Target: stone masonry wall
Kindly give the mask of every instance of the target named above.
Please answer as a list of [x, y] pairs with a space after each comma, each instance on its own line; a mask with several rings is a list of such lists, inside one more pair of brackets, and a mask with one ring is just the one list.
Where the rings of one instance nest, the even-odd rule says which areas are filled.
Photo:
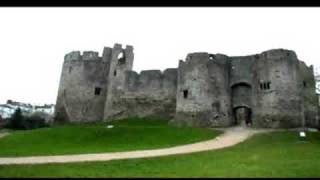
[[114, 99], [112, 106], [113, 111], [118, 112], [112, 116], [111, 119], [119, 119], [132, 116], [141, 117], [158, 117], [162, 118], [167, 119], [173, 118], [175, 111], [176, 100], [175, 99], [176, 91], [176, 87], [177, 69], [166, 69], [162, 74], [160, 70], [149, 70], [143, 71], [139, 74], [134, 71], [127, 71], [126, 75], [124, 92], [116, 99]]

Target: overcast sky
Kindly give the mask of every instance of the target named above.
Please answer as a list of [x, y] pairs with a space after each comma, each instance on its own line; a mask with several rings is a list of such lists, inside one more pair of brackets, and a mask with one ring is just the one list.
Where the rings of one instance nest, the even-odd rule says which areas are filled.
[[230, 56], [255, 54], [267, 50], [275, 48], [283, 48], [293, 50], [297, 53], [299, 59], [304, 61], [309, 65], [320, 66], [320, 16], [320, 8], [0, 8], [0, 76], [1, 80], [0, 97], [0, 103], [5, 103], [9, 99], [30, 103], [55, 103], [57, 94], [63, 59], [65, 54], [74, 50], [91, 50], [98, 51], [101, 55], [104, 46], [113, 47], [114, 43], [129, 44], [134, 46], [135, 57], [133, 69], [139, 72], [142, 70], [174, 68], [178, 66], [178, 60], [186, 57], [187, 53], [198, 52], [222, 53]]

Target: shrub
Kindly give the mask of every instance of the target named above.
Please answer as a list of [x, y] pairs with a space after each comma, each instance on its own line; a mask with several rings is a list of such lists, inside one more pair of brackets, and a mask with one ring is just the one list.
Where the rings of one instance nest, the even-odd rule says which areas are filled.
[[16, 109], [14, 113], [10, 119], [9, 121], [8, 128], [15, 129], [24, 129], [24, 118], [23, 116], [20, 108], [19, 108], [17, 109]]
[[10, 123], [8, 124], [8, 128], [12, 129], [16, 129], [23, 130], [39, 128], [43, 127], [47, 127], [49, 126], [46, 122], [45, 118], [39, 114], [35, 113], [29, 116], [23, 116], [20, 108], [18, 108], [15, 112], [10, 119]]

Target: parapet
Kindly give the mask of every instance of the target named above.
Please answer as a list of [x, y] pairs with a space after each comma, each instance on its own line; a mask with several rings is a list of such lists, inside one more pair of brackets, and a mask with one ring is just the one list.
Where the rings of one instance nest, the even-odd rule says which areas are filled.
[[126, 50], [133, 51], [133, 46], [129, 45], [126, 45]]
[[151, 78], [156, 78], [160, 77], [162, 73], [161, 72], [160, 70], [143, 70], [142, 72], [141, 70], [140, 77], [147, 77], [153, 79]]
[[73, 51], [65, 55], [65, 61], [75, 61], [79, 60], [77, 61], [84, 60], [98, 60], [102, 58], [100, 56], [99, 58], [99, 53], [94, 51], [84, 51], [82, 55], [81, 55], [80, 51]]
[[126, 45], [125, 50], [123, 47], [122, 49], [122, 44], [118, 43], [115, 43], [113, 49], [117, 49], [124, 50], [128, 52], [133, 51], [133, 46], [129, 45]]
[[64, 60], [65, 58], [65, 61], [80, 60], [81, 58], [80, 51], [73, 51], [65, 55]]
[[168, 68], [163, 71], [163, 75], [170, 74], [176, 74], [177, 72], [177, 68]]
[[115, 49], [119, 48], [117, 49], [122, 49], [122, 45], [118, 43], [115, 43], [113, 48]]
[[94, 51], [84, 51], [82, 56], [82, 60], [98, 60], [99, 58], [99, 53]]
[[229, 57], [226, 55], [218, 53], [216, 54], [210, 54], [206, 52], [196, 52], [194, 53], [189, 53], [186, 58], [186, 61], [180, 60], [179, 61], [179, 66], [185, 64], [193, 65], [207, 63], [209, 62], [214, 63], [221, 64], [223, 65], [228, 63]]
[[294, 59], [297, 59], [297, 56], [295, 52], [291, 50], [283, 49], [270, 49], [272, 50], [268, 50], [261, 53], [262, 56], [266, 58], [274, 59], [279, 58], [285, 58], [290, 57]]
[[160, 70], [145, 70], [138, 73], [134, 71], [127, 71], [126, 74], [127, 78], [126, 79], [127, 91], [131, 93], [137, 93], [140, 97], [140, 95], [147, 96], [154, 96], [163, 98], [168, 97], [175, 97], [176, 88], [177, 84], [177, 68], [167, 68], [169, 69], [165, 69], [162, 73]]
[[108, 61], [111, 59], [112, 52], [115, 50], [124, 52], [125, 54], [126, 52], [126, 56], [132, 56], [133, 46], [127, 44], [125, 49], [122, 49], [122, 45], [118, 43], [115, 43], [113, 48], [108, 47], [104, 47], [102, 55], [104, 57], [100, 57], [99, 54], [99, 52], [93, 51], [83, 51], [82, 55], [80, 51], [73, 51], [65, 55], [64, 59], [66, 60], [64, 61], [78, 61], [82, 60], [87, 61], [99, 60]]

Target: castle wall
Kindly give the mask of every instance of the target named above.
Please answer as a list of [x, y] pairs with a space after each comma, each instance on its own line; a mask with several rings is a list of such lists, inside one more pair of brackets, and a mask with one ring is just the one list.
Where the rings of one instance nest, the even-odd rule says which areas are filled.
[[[108, 62], [104, 61], [99, 57], [97, 52], [87, 51], [81, 55], [79, 51], [75, 51], [77, 52], [72, 52], [66, 55], [63, 65], [57, 99], [55, 114], [60, 118], [72, 122], [76, 122], [80, 121], [84, 122], [89, 121], [95, 121], [103, 118], [103, 114], [104, 106], [106, 95], [106, 85], [107, 83], [106, 74], [108, 67]], [[100, 91], [97, 96], [96, 91]], [[100, 90], [96, 89], [100, 88]]]
[[111, 117], [113, 119], [119, 119], [132, 116], [141, 117], [158, 117], [166, 119], [171, 119], [174, 115], [176, 102], [175, 98], [176, 92], [176, 87], [177, 69], [166, 69], [163, 73], [159, 70], [147, 70], [143, 71], [139, 74], [134, 71], [127, 71], [126, 73], [125, 86], [123, 94], [113, 101], [113, 111], [119, 112]]

